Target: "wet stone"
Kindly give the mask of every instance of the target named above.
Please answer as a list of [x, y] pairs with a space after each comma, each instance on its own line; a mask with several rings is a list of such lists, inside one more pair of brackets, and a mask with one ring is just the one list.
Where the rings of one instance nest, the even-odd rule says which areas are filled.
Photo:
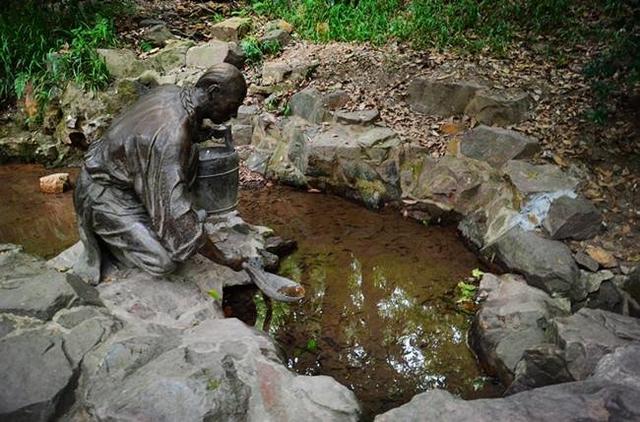
[[567, 315], [568, 311], [562, 304], [541, 290], [528, 285], [522, 277], [512, 274], [507, 274], [499, 277], [492, 274], [485, 274], [479, 286], [478, 295], [484, 300], [474, 322], [472, 334], [472, 342], [481, 359], [497, 370], [500, 377], [507, 386], [512, 382], [518, 364], [526, 350], [535, 347], [546, 342], [545, 328], [553, 317]]

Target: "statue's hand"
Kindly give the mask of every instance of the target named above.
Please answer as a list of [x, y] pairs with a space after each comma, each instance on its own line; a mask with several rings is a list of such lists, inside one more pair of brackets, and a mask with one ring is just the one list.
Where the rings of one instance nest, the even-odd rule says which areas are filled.
[[234, 254], [225, 253], [218, 248], [208, 237], [205, 242], [205, 243], [199, 251], [199, 253], [216, 263], [222, 265], [227, 266], [236, 271], [240, 271], [242, 269], [242, 265], [246, 259], [241, 255], [233, 253]]

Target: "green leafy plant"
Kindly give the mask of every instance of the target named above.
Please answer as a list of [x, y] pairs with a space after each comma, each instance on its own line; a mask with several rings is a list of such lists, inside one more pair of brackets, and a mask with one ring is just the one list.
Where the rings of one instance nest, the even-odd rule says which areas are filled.
[[245, 55], [247, 63], [259, 63], [262, 59], [263, 53], [260, 47], [259, 41], [254, 37], [247, 37], [242, 40], [240, 45]]
[[212, 289], [207, 292], [207, 293], [209, 296], [215, 300], [220, 301], [222, 298], [219, 292], [215, 289]]
[[478, 288], [476, 285], [464, 282], [465, 281], [460, 281], [457, 285], [457, 298], [458, 296], [457, 303], [472, 302], [474, 298]]

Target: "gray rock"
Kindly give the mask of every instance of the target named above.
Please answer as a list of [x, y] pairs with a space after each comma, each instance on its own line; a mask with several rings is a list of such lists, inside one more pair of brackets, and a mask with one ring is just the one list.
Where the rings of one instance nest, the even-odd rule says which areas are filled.
[[232, 127], [232, 135], [235, 145], [247, 145], [251, 144], [253, 131], [253, 126], [244, 124], [232, 124], [231, 129]]
[[377, 121], [380, 117], [379, 111], [376, 109], [368, 109], [370, 110], [353, 111], [355, 112], [338, 111], [333, 114], [337, 122], [342, 123], [348, 124], [369, 125]]
[[210, 30], [213, 37], [219, 40], [237, 42], [241, 40], [249, 31], [251, 27], [251, 18], [233, 17], [213, 25]]
[[526, 195], [536, 193], [562, 191], [573, 191], [578, 185], [579, 181], [571, 176], [564, 174], [560, 168], [554, 165], [547, 164], [543, 165], [533, 165], [521, 160], [511, 160], [504, 165], [503, 170], [510, 178], [512, 182], [520, 192]]
[[554, 320], [550, 329], [558, 345], [563, 348], [568, 370], [576, 380], [586, 379], [594, 370], [597, 364], [604, 355], [613, 352], [616, 348], [640, 341], [640, 326], [637, 319], [616, 314], [601, 310], [583, 308], [576, 313], [568, 317], [559, 317]]
[[[195, 44], [191, 41], [175, 40], [168, 40], [165, 47], [153, 55], [148, 59], [159, 72], [166, 73], [174, 69], [178, 69], [184, 67], [186, 64], [187, 51]], [[142, 75], [139, 77], [143, 79]]]
[[356, 421], [358, 416], [358, 405], [352, 392], [327, 377], [300, 377], [287, 370], [278, 360], [276, 350], [269, 338], [235, 319], [206, 320], [205, 322], [176, 336], [124, 333], [90, 354], [83, 364], [83, 377], [80, 384], [81, 399], [94, 419], [129, 419], [141, 414], [154, 420], [200, 421], [205, 420], [321, 420]]
[[292, 69], [290, 65], [286, 63], [280, 62], [264, 62], [262, 70], [262, 83], [265, 85], [272, 85], [280, 83], [284, 81], [287, 77], [291, 75]]
[[566, 196], [562, 196], [554, 201], [551, 205], [548, 213], [542, 225], [553, 239], [567, 239], [582, 240], [589, 239], [596, 235], [601, 229], [602, 221], [602, 215], [590, 201], [582, 198], [573, 198]]
[[487, 162], [492, 166], [498, 168], [505, 164], [508, 160], [532, 158], [541, 148], [536, 140], [523, 135], [515, 131], [481, 125], [465, 133], [460, 143], [460, 153], [465, 156]]
[[472, 342], [481, 360], [496, 370], [501, 380], [507, 385], [512, 382], [516, 368], [525, 351], [547, 342], [545, 334], [545, 330], [553, 317], [568, 315], [568, 310], [563, 307], [562, 303], [552, 298], [543, 291], [528, 285], [522, 277], [512, 274], [508, 274], [498, 277], [492, 274], [485, 274], [481, 281], [478, 294], [484, 300], [480, 310], [476, 315], [471, 333]]
[[43, 320], [48, 320], [59, 310], [72, 304], [77, 295], [74, 290], [67, 282], [67, 276], [46, 267], [43, 261], [23, 253], [19, 252], [11, 255], [0, 255], [0, 313], [11, 313], [24, 316], [29, 316]]
[[173, 38], [175, 38], [171, 32], [164, 23], [159, 23], [144, 30], [142, 35], [142, 39], [148, 42], [152, 45], [158, 47], [164, 46], [167, 41]]
[[464, 112], [481, 123], [488, 125], [494, 125], [505, 126], [515, 124], [526, 120], [529, 116], [529, 111], [531, 104], [531, 98], [527, 93], [519, 91], [491, 90], [484, 90], [476, 93], [469, 103], [466, 107]]
[[[637, 398], [640, 393], [637, 374], [633, 374], [632, 387], [599, 379], [581, 382], [567, 383], [540, 388], [515, 394], [505, 398], [465, 401], [443, 390], [433, 390], [417, 395], [407, 404], [376, 417], [375, 422], [416, 421], [420, 420], [448, 422], [464, 421], [487, 422], [503, 421], [520, 422], [572, 421], [599, 421], [618, 420], [631, 421], [640, 419], [640, 407]], [[635, 359], [639, 358], [636, 351]]]
[[541, 344], [524, 351], [522, 358], [518, 363], [515, 370], [514, 380], [509, 386], [504, 395], [509, 395], [539, 387], [573, 381], [575, 381], [567, 369], [563, 351], [555, 345], [549, 344]]
[[596, 261], [583, 251], [578, 251], [574, 257], [574, 258], [579, 266], [593, 272], [598, 271], [599, 265]]
[[410, 83], [407, 89], [409, 96], [408, 100], [411, 107], [414, 111], [425, 114], [433, 114], [445, 117], [464, 113], [467, 106], [476, 93], [486, 87], [476, 82], [466, 81], [439, 80], [435, 79], [416, 78]]
[[601, 284], [605, 281], [613, 279], [614, 275], [611, 271], [607, 270], [596, 272], [591, 272], [583, 270], [580, 270], [580, 278], [574, 289], [573, 299], [576, 301], [583, 301], [589, 294], [597, 292], [600, 288]]
[[341, 108], [345, 106], [349, 102], [350, 98], [349, 94], [343, 90], [336, 90], [326, 93], [323, 97], [323, 102], [325, 107], [329, 110], [336, 110]]
[[0, 386], [0, 419], [5, 420], [28, 421], [47, 421], [52, 419], [65, 392], [70, 387], [76, 376], [63, 347], [63, 341], [61, 337], [43, 329], [37, 329], [6, 337], [0, 340], [0, 373], [4, 379]]
[[286, 30], [280, 29], [274, 29], [267, 32], [260, 38], [260, 42], [265, 43], [278, 43], [279, 46], [283, 47], [287, 45], [291, 40], [291, 35]]
[[97, 49], [98, 54], [104, 59], [109, 73], [115, 78], [134, 78], [138, 76], [148, 69], [148, 65], [139, 59], [133, 51], [124, 49]]
[[553, 295], [559, 294], [564, 295], [571, 293], [576, 287], [580, 274], [570, 251], [566, 245], [558, 241], [549, 240], [541, 237], [534, 232], [524, 230], [516, 226], [509, 230], [492, 245], [497, 258], [510, 270], [524, 275], [528, 283], [536, 287], [540, 288]]
[[198, 67], [204, 69], [208, 68], [214, 65], [226, 62], [232, 64], [237, 67], [241, 67], [244, 60], [244, 55], [239, 52], [236, 44], [217, 40], [212, 40], [207, 43], [189, 48], [186, 54], [186, 65], [189, 67]]
[[293, 95], [290, 100], [289, 104], [292, 114], [300, 117], [312, 123], [320, 123], [328, 119], [328, 113], [325, 107], [322, 94], [313, 88], [307, 88]]

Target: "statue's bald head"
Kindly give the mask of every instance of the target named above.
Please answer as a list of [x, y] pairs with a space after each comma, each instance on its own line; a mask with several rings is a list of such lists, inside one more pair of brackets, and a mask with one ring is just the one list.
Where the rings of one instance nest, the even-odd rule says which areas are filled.
[[206, 89], [212, 85], [218, 85], [226, 87], [228, 93], [233, 93], [238, 97], [243, 99], [246, 95], [247, 89], [246, 82], [240, 70], [234, 66], [228, 63], [221, 63], [211, 67], [200, 77], [196, 83], [196, 87], [202, 88]]
[[202, 101], [198, 102], [198, 113], [202, 118], [207, 117], [217, 123], [221, 123], [227, 120], [236, 114], [238, 107], [242, 104], [247, 92], [246, 82], [242, 74], [239, 69], [232, 65], [227, 63], [221, 63], [211, 67], [200, 77], [196, 83], [195, 88], [202, 93]]

